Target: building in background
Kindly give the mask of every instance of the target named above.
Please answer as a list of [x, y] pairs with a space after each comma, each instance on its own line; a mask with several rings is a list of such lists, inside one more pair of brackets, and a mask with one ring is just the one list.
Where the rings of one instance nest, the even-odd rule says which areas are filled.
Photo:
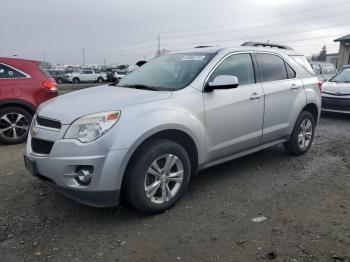
[[334, 40], [334, 42], [340, 42], [340, 45], [338, 55], [337, 68], [340, 69], [345, 65], [350, 64], [350, 34], [347, 35], [342, 37]]

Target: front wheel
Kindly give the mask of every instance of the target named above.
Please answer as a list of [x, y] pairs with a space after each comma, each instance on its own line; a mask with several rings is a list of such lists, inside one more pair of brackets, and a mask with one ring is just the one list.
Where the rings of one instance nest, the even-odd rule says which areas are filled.
[[146, 214], [150, 214], [162, 212], [174, 206], [186, 190], [190, 179], [191, 166], [188, 154], [182, 146], [175, 142], [164, 139], [158, 139], [147, 143], [134, 156], [127, 174], [126, 187], [126, 191], [129, 202], [132, 206], [141, 212]]
[[97, 80], [98, 83], [103, 83], [104, 82], [103, 78], [99, 77]]
[[313, 141], [315, 129], [315, 120], [313, 116], [310, 112], [306, 111], [302, 111], [297, 120], [290, 138], [287, 142], [284, 143], [284, 147], [289, 154], [295, 155], [299, 155], [303, 154], [307, 152], [311, 146]]
[[78, 78], [74, 78], [73, 81], [74, 84], [76, 84], [80, 83], [80, 79]]

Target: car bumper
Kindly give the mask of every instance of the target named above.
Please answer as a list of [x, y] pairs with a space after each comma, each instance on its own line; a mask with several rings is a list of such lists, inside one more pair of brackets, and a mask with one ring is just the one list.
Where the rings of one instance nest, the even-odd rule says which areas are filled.
[[341, 113], [350, 113], [350, 98], [346, 97], [347, 98], [342, 97], [332, 96], [322, 96], [322, 111], [332, 112]]
[[[29, 133], [26, 151], [24, 152], [25, 160], [25, 164], [30, 173], [41, 180], [53, 186], [57, 191], [70, 198], [87, 205], [99, 207], [106, 207], [117, 206], [119, 203], [119, 194], [125, 165], [124, 162], [127, 150], [108, 150], [96, 141], [91, 143], [85, 144], [73, 139], [60, 139], [54, 142], [53, 146], [49, 154], [45, 155], [39, 154], [33, 151], [31, 143], [32, 137]], [[82, 185], [79, 181], [76, 176], [78, 168], [87, 166], [92, 167], [92, 178], [89, 185]], [[32, 163], [33, 167], [29, 168], [28, 162]]]

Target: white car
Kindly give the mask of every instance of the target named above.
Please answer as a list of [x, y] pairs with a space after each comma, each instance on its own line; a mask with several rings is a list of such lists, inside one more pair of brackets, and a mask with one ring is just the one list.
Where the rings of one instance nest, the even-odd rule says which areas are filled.
[[65, 80], [69, 82], [77, 83], [84, 82], [97, 82], [101, 83], [108, 80], [107, 75], [106, 73], [98, 73], [94, 70], [87, 69], [87, 70], [78, 71], [78, 72], [69, 73], [65, 75]]
[[350, 114], [350, 69], [345, 69], [336, 75], [327, 82], [324, 83], [322, 87], [322, 110], [324, 111], [340, 113], [345, 113]]

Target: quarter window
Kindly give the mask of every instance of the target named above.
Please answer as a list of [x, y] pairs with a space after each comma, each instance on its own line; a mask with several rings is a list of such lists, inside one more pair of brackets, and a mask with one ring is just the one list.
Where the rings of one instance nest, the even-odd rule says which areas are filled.
[[210, 77], [209, 82], [212, 82], [217, 76], [222, 75], [226, 75], [235, 76], [238, 78], [240, 86], [247, 85], [255, 83], [255, 78], [254, 69], [251, 56], [250, 54], [237, 54], [229, 57], [224, 60], [214, 71]]
[[26, 76], [20, 72], [10, 67], [3, 64], [0, 64], [0, 79], [13, 78], [25, 78]]
[[281, 80], [288, 79], [287, 71], [286, 68], [284, 60], [279, 57], [279, 56], [268, 54], [257, 54], [256, 57], [259, 65], [260, 65], [262, 77], [262, 82], [276, 81]]
[[292, 79], [296, 77], [296, 73], [293, 69], [289, 64], [285, 63], [285, 64], [287, 71], [288, 79]]

